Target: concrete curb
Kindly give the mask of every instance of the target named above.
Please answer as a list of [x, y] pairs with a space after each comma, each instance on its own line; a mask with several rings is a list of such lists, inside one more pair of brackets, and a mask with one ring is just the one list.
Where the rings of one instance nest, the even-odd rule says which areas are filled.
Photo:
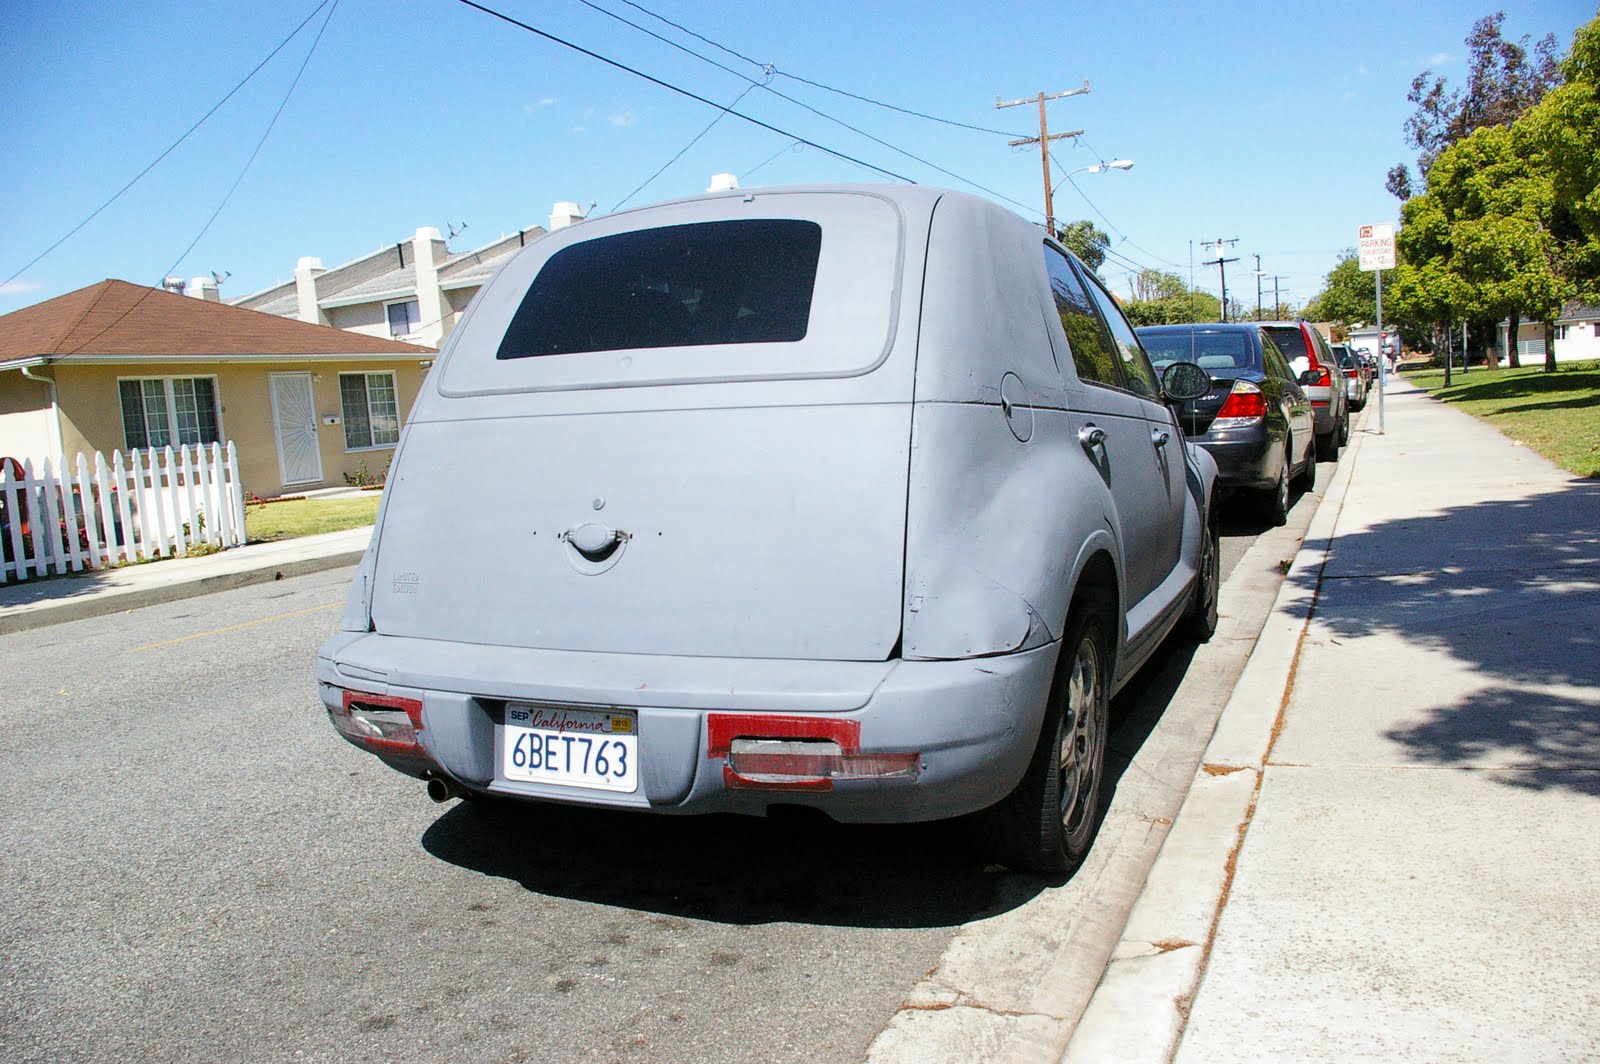
[[1231, 883], [1236, 859], [1252, 818], [1264, 768], [1277, 734], [1323, 570], [1361, 448], [1365, 426], [1375, 405], [1369, 402], [1278, 593], [1270, 615], [1214, 731], [1188, 793], [1131, 913], [1100, 983], [1077, 1024], [1062, 1059], [1065, 1064], [1110, 1061], [1164, 1064], [1171, 1061], [1183, 1036], [1190, 1006], [1203, 978], [1211, 944]]
[[[15, 594], [58, 592], [32, 601], [0, 601], [0, 636], [82, 619], [129, 611], [135, 609], [357, 564], [362, 559], [370, 527], [318, 537], [264, 544], [261, 556], [240, 558], [235, 553], [251, 551], [249, 546], [194, 560], [179, 559], [119, 570], [104, 570], [103, 579], [127, 581], [124, 585], [86, 587], [79, 578], [33, 586], [23, 584], [3, 589]], [[196, 573], [200, 565], [214, 571]], [[363, 544], [359, 550], [351, 545], [357, 541]]]

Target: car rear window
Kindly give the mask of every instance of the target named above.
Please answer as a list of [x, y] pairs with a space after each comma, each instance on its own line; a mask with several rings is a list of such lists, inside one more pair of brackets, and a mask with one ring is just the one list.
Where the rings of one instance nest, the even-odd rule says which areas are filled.
[[746, 219], [675, 225], [624, 233], [577, 243], [553, 255], [535, 277], [506, 331], [496, 357], [501, 360], [602, 351], [767, 343], [797, 343], [807, 335], [821, 247], [821, 227], [813, 221], [793, 219]]
[[1274, 339], [1288, 359], [1292, 362], [1297, 359], [1309, 359], [1313, 362], [1319, 361], [1314, 354], [1308, 354], [1304, 332], [1297, 326], [1264, 326], [1263, 329]]
[[1244, 333], [1236, 331], [1214, 332], [1193, 330], [1166, 332], [1140, 331], [1139, 338], [1158, 372], [1175, 361], [1193, 361], [1206, 369], [1214, 376], [1236, 376], [1240, 372], [1257, 367], [1253, 347]]

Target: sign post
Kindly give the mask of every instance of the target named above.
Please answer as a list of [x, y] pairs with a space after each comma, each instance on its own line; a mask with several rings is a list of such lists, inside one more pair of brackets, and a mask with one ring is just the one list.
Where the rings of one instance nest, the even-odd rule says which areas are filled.
[[1376, 322], [1379, 335], [1379, 432], [1385, 434], [1385, 415], [1386, 369], [1387, 361], [1384, 350], [1384, 333], [1382, 311], [1382, 270], [1396, 268], [1396, 253], [1394, 227], [1392, 222], [1360, 226], [1358, 232], [1358, 254], [1360, 270], [1375, 272]]

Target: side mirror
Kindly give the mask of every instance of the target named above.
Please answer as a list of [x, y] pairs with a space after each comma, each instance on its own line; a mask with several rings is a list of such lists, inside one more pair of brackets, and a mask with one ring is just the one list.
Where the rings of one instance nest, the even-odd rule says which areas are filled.
[[1321, 378], [1319, 371], [1309, 369], [1300, 374], [1297, 382], [1303, 386], [1308, 386], [1317, 384]]
[[1200, 398], [1208, 393], [1213, 385], [1211, 375], [1197, 363], [1179, 361], [1170, 364], [1163, 371], [1161, 380], [1164, 396], [1170, 402], [1186, 402]]

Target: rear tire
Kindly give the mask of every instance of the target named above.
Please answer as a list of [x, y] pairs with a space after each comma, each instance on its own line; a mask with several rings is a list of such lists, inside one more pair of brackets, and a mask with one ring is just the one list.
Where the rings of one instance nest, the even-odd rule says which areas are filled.
[[1316, 443], [1316, 456], [1318, 460], [1327, 461], [1337, 461], [1341, 443], [1339, 429], [1336, 425], [1326, 436], [1318, 437]]
[[1025, 774], [1012, 793], [985, 813], [996, 858], [1016, 870], [1061, 874], [1077, 869], [1089, 851], [1100, 820], [1100, 790], [1109, 717], [1110, 670], [1108, 620], [1103, 611], [1079, 604], [1070, 618], [1038, 742]]

